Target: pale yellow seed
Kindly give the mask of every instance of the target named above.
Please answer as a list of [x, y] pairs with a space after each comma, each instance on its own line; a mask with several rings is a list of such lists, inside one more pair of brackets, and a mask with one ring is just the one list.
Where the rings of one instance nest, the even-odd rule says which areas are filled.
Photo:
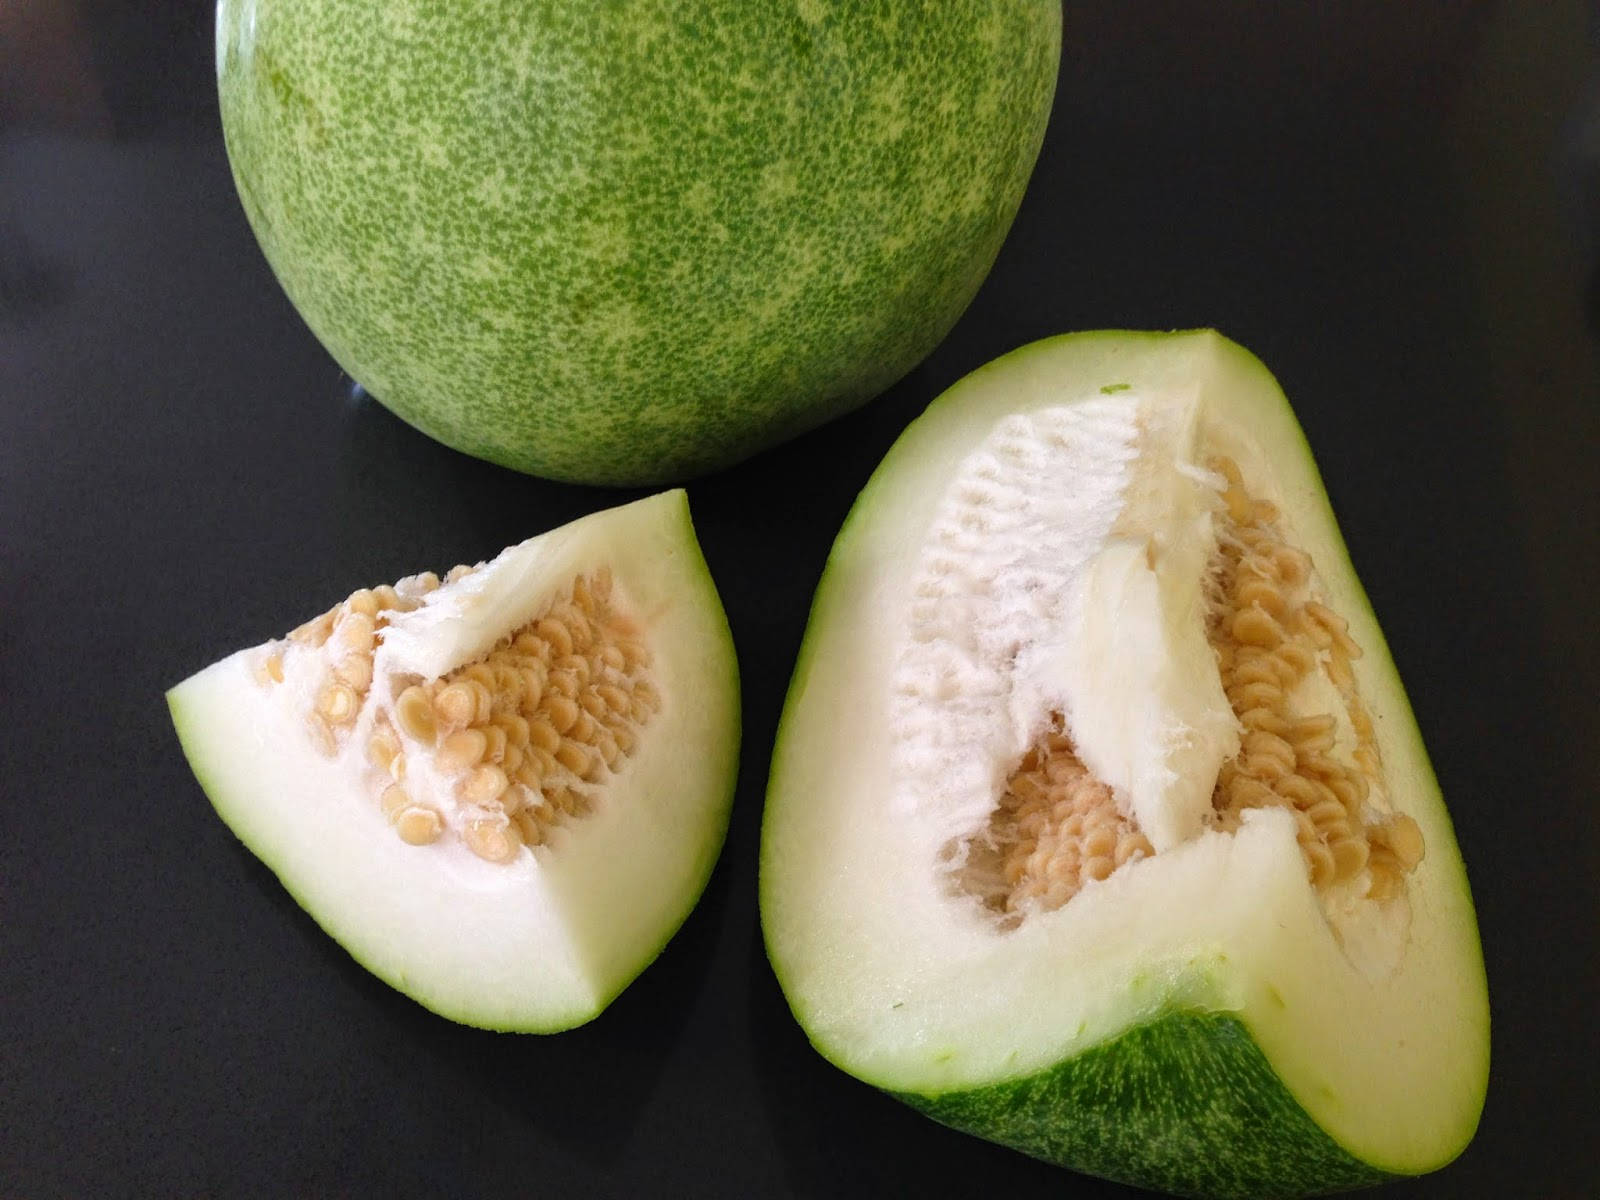
[[351, 654], [370, 655], [375, 647], [376, 637], [376, 625], [372, 616], [359, 612], [350, 612], [340, 620], [334, 632], [334, 641], [344, 652]]
[[395, 827], [402, 840], [412, 845], [422, 845], [429, 844], [437, 840], [442, 830], [442, 822], [438, 814], [432, 810], [421, 806], [413, 806], [399, 813], [395, 821]]
[[275, 683], [282, 683], [284, 679], [284, 671], [282, 654], [272, 653], [265, 658], [265, 673]]
[[568, 738], [586, 744], [592, 743], [600, 728], [587, 712], [580, 711], [573, 725], [567, 732]]
[[1249, 577], [1241, 581], [1236, 591], [1236, 597], [1240, 607], [1256, 606], [1274, 617], [1282, 617], [1286, 606], [1285, 598], [1279, 588], [1271, 582], [1260, 578]]
[[631, 754], [637, 743], [636, 735], [626, 726], [612, 726], [609, 731], [623, 755]]
[[1347, 826], [1347, 814], [1344, 806], [1336, 800], [1323, 800], [1308, 809], [1307, 814], [1320, 830], [1325, 831], [1340, 826]]
[[564, 742], [555, 753], [556, 761], [580, 778], [585, 777], [591, 769], [592, 759], [590, 751], [584, 746], [570, 740]]
[[343, 683], [331, 685], [323, 689], [318, 698], [317, 707], [319, 713], [333, 724], [344, 724], [354, 719], [359, 703], [354, 690]]
[[1386, 843], [1403, 869], [1408, 871], [1414, 868], [1422, 861], [1425, 851], [1424, 840], [1419, 826], [1415, 820], [1404, 814], [1395, 814], [1384, 828]]
[[332, 630], [334, 621], [339, 611], [338, 607], [334, 608], [306, 622], [292, 631], [288, 636], [292, 641], [320, 646], [326, 641]]
[[459, 786], [459, 794], [465, 802], [485, 806], [495, 802], [510, 784], [503, 769], [495, 765], [480, 765], [472, 771]]
[[525, 806], [514, 815], [514, 821], [525, 844], [531, 847], [543, 844], [545, 837], [544, 828], [534, 809]]
[[1337, 882], [1353, 878], [1366, 865], [1369, 855], [1368, 843], [1363, 839], [1356, 837], [1346, 837], [1330, 843], [1329, 849], [1334, 863], [1333, 879]]
[[537, 709], [544, 694], [545, 675], [542, 670], [528, 669], [523, 672], [524, 686], [521, 701], [521, 706], [524, 710], [532, 711]]
[[401, 747], [398, 739], [391, 729], [381, 725], [368, 740], [367, 753], [369, 762], [380, 770], [387, 771], [391, 763], [400, 752]]
[[1289, 546], [1281, 544], [1274, 548], [1273, 555], [1279, 577], [1290, 586], [1297, 586], [1303, 583], [1310, 577], [1310, 559], [1304, 552]]
[[602, 567], [596, 570], [590, 578], [589, 589], [596, 603], [603, 606], [608, 603], [611, 597], [613, 588], [613, 580], [610, 568]]
[[611, 732], [602, 731], [595, 740], [594, 744], [597, 751], [608, 768], [615, 771], [624, 756], [615, 737]]
[[335, 669], [336, 676], [359, 693], [364, 693], [370, 688], [373, 677], [373, 661], [371, 656], [366, 654], [350, 654], [340, 660]]
[[546, 699], [544, 710], [545, 714], [558, 733], [564, 734], [574, 726], [579, 714], [578, 706], [569, 698], [563, 695], [553, 695]]
[[542, 778], [548, 778], [556, 773], [558, 765], [552, 753], [540, 747], [530, 744], [527, 754]]
[[1285, 698], [1283, 690], [1276, 682], [1253, 682], [1228, 688], [1226, 694], [1231, 706], [1237, 711], [1244, 712], [1260, 707], [1272, 710], [1282, 704]]
[[440, 771], [455, 772], [474, 766], [483, 760], [488, 752], [488, 740], [483, 729], [469, 728], [450, 733], [440, 743], [435, 762]]
[[650, 653], [642, 644], [632, 641], [623, 641], [619, 648], [624, 658], [625, 668], [630, 671], [638, 667], [647, 667], [651, 665], [652, 657]]
[[561, 733], [543, 716], [532, 719], [528, 724], [529, 736], [528, 740], [531, 747], [553, 754], [561, 745]]
[[507, 662], [495, 665], [493, 673], [494, 681], [493, 688], [495, 699], [513, 707], [518, 704], [525, 688], [521, 671]]
[[449, 569], [445, 578], [445, 584], [452, 584], [474, 573], [475, 568], [465, 564], [459, 564]]
[[358, 614], [375, 619], [378, 615], [380, 608], [376, 595], [371, 589], [362, 588], [352, 593], [347, 599], [345, 603], [346, 608], [353, 614]]
[[1334, 871], [1334, 859], [1327, 847], [1320, 842], [1313, 842], [1303, 846], [1303, 854], [1307, 861], [1313, 885], [1319, 887], [1325, 886], [1332, 879]]
[[1097, 881], [1101, 881], [1107, 878], [1115, 868], [1115, 861], [1110, 856], [1095, 856], [1087, 859], [1082, 863], [1081, 874], [1086, 878]]
[[383, 813], [392, 823], [400, 813], [411, 806], [412, 802], [405, 790], [397, 784], [392, 784], [384, 789], [380, 796], [380, 808]]
[[507, 820], [490, 817], [468, 822], [463, 833], [464, 840], [473, 853], [489, 862], [507, 863], [513, 860], [523, 847], [520, 826]]
[[623, 671], [626, 666], [626, 660], [621, 650], [613, 644], [607, 644], [600, 651], [600, 658], [603, 664], [608, 668], [615, 671]]
[[530, 800], [528, 789], [518, 786], [510, 786], [499, 797], [500, 806], [509, 815], [513, 815], [522, 809]]
[[514, 652], [525, 657], [543, 661], [547, 659], [550, 653], [548, 643], [531, 632], [523, 629], [512, 641], [511, 648]]
[[1292, 769], [1295, 762], [1295, 754], [1292, 746], [1283, 738], [1263, 730], [1255, 730], [1246, 734], [1242, 742], [1242, 749], [1252, 757], [1259, 756], [1275, 759], [1284, 766], [1285, 770]]
[[1215, 472], [1223, 476], [1229, 485], [1238, 487], [1242, 486], [1243, 480], [1242, 473], [1235, 460], [1227, 456], [1217, 456], [1208, 461], [1209, 468]]
[[403, 690], [395, 703], [395, 718], [401, 729], [406, 735], [426, 745], [432, 745], [436, 734], [436, 724], [432, 702], [426, 690], [421, 685], [413, 685]]
[[546, 617], [536, 622], [535, 629], [539, 637], [548, 643], [557, 657], [564, 657], [573, 653], [573, 641], [572, 636], [565, 626], [552, 618]]
[[518, 713], [500, 713], [493, 718], [493, 724], [504, 732], [508, 747], [523, 747], [528, 743], [530, 735], [529, 721]]
[[477, 727], [484, 735], [486, 741], [485, 758], [488, 762], [499, 763], [503, 761], [507, 747], [507, 738], [504, 730], [491, 724]]
[[478, 704], [476, 693], [471, 682], [460, 681], [451, 684], [441, 689], [433, 702], [433, 709], [439, 720], [446, 725], [459, 727], [472, 724], [476, 716]]
[[1233, 617], [1232, 632], [1235, 639], [1244, 644], [1271, 647], [1279, 645], [1284, 639], [1284, 631], [1271, 616], [1259, 608], [1249, 607], [1241, 610]]
[[[1308, 809], [1315, 805], [1328, 801], [1327, 789], [1313, 781], [1299, 775], [1288, 775], [1276, 782], [1275, 789], [1278, 794], [1298, 807]], [[1337, 800], [1331, 801], [1337, 806]]]
[[597, 720], [605, 720], [610, 714], [610, 707], [604, 698], [598, 694], [598, 689], [588, 689], [579, 698], [580, 706], [592, 717]]

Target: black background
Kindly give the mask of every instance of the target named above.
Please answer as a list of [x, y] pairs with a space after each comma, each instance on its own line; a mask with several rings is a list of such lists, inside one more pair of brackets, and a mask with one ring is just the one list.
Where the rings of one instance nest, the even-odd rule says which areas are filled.
[[209, 5], [189, 0], [120, 7], [69, 0], [3, 0], [0, 30], [0, 1195], [1115, 1195], [1123, 1192], [939, 1128], [823, 1063], [791, 1020], [761, 949], [754, 887], [763, 784], [783, 691], [826, 551], [856, 492], [897, 433], [949, 382], [1019, 343], [1072, 328], [1216, 326], [1262, 355], [1297, 406], [1430, 746], [1476, 891], [1495, 1017], [1493, 1079], [1478, 1139], [1450, 1169], [1388, 1189], [1393, 1196], [1598, 1196], [1596, 984], [1600, 486], [1593, 255], [1600, 223], [1600, 94], [1589, 11], [1552, 2], [1070, 3], [1057, 111], [1029, 195], [992, 277], [949, 339], [912, 375], [861, 413], [689, 488], [701, 538], [733, 624], [746, 687], [744, 764], [727, 848], [702, 904], [660, 960], [591, 1026], [553, 1038], [493, 1036], [440, 1021], [370, 977], [319, 931], [213, 816], [176, 747], [161, 692], [212, 659], [281, 631], [357, 586], [491, 555], [505, 544], [635, 494], [552, 485], [466, 459], [429, 442], [353, 392], [276, 287], [234, 196], [215, 115]]

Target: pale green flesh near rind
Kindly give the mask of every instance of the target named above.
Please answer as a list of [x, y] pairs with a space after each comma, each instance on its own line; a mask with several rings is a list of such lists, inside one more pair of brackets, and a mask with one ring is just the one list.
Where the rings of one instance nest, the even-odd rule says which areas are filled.
[[[1488, 1054], [1486, 989], [1471, 900], [1447, 815], [1377, 624], [1355, 577], [1302, 435], [1274, 380], [1250, 354], [1214, 334], [1075, 334], [1022, 348], [961, 381], [903, 434], [862, 494], [830, 556], [793, 679], [773, 763], [762, 848], [762, 915], [770, 958], [797, 1017], [826, 1058], [889, 1092], [947, 1097], [966, 1128], [989, 1137], [1028, 1127], [1019, 1084], [1078, 1063], [1103, 1063], [1110, 1088], [1118, 1056], [1085, 1057], [1142, 1026], [1158, 1031], [1173, 1011], [1223, 1014], [1243, 1030], [1317, 1137], [1284, 1134], [1304, 1147], [1284, 1168], [1302, 1191], [1337, 1186], [1347, 1171], [1318, 1182], [1329, 1139], [1353, 1160], [1381, 1173], [1421, 1173], [1451, 1160], [1469, 1140], [1482, 1107]], [[1398, 972], [1370, 980], [1346, 963], [1308, 887], [1288, 820], [1260, 820], [1233, 838], [1214, 833], [1114, 876], [1055, 913], [1033, 915], [1017, 932], [998, 938], [977, 914], [940, 907], [932, 862], [908, 862], [894, 852], [898, 828], [873, 799], [889, 792], [883, 690], [892, 636], [872, 614], [896, 609], [938, 499], [964, 459], [1003, 415], [1123, 391], [1200, 393], [1204, 409], [1245, 437], [1233, 450], [1284, 512], [1295, 542], [1310, 553], [1327, 599], [1367, 653], [1355, 664], [1358, 686], [1374, 721], [1394, 804], [1420, 823], [1428, 852], [1408, 886], [1412, 931]], [[1059, 1097], [1042, 1119], [1060, 1132], [1030, 1136], [1038, 1154], [1076, 1145], [1070, 1126], [1083, 1120]], [[1244, 1159], [1233, 1169], [1219, 1150], [1198, 1190], [1249, 1190], [1252, 1169]], [[1249, 1077], [1225, 1038], [1211, 1073], [1221, 1079]], [[1147, 1178], [1180, 1178], [1181, 1153], [1167, 1166], [1135, 1164]], [[1085, 1169], [1115, 1175], [1100, 1159], [1073, 1159]], [[1179, 1040], [1192, 1051], [1206, 1027], [1197, 1025]], [[1188, 1079], [1174, 1062], [1171, 1086]]]
[[633, 601], [655, 659], [650, 669], [664, 703], [620, 773], [609, 778], [596, 812], [558, 827], [547, 845], [506, 865], [481, 862], [459, 845], [408, 846], [390, 828], [373, 795], [307, 746], [297, 717], [287, 717], [252, 674], [249, 650], [229, 657], [171, 689], [167, 698], [186, 757], [219, 815], [318, 923], [374, 974], [439, 1014], [462, 1023], [506, 1031], [553, 1032], [592, 1019], [655, 958], [694, 906], [718, 857], [730, 812], [739, 745], [739, 684], [730, 631], [691, 525], [684, 495], [676, 491], [586, 518], [539, 538], [537, 564], [548, 564], [552, 592], [569, 587], [574, 573], [606, 565]]
[[217, 15], [217, 61], [224, 134], [241, 200], [269, 261], [298, 310], [341, 365], [403, 419], [456, 448], [524, 471], [591, 482], [656, 482], [722, 466], [860, 404], [905, 373], [944, 336], [986, 276], [1014, 216], [1042, 140], [1060, 56], [1061, 12], [1054, 0], [964, 0], [867, 6], [807, 0], [794, 4], [581, 3], [552, 0], [378, 6], [348, 0], [222, 0]]
[[1244, 1025], [1232, 1016], [1180, 1011], [1141, 1026], [1038, 1075], [984, 1089], [932, 1097], [900, 1092], [899, 1098], [944, 1124], [983, 1136], [1038, 1158], [1117, 1181], [1181, 1195], [1235, 1198], [1276, 1197], [1355, 1188], [1391, 1178], [1342, 1151], [1286, 1092]]

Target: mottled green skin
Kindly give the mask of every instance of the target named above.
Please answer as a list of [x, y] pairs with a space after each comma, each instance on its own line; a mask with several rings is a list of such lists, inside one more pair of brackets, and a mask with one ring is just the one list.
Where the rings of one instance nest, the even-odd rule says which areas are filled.
[[457, 449], [525, 471], [588, 482], [644, 483], [684, 477], [724, 465], [859, 405], [910, 369], [947, 333], [986, 275], [1013, 218], [1042, 139], [1060, 55], [1059, 0], [737, 0], [409, 0], [220, 0], [216, 46], [224, 131], [240, 197], [265, 253], [294, 304], [340, 364], [399, 416]]
[[1232, 1016], [1182, 1010], [1133, 1029], [1103, 1045], [1027, 1078], [969, 1091], [933, 1096], [897, 1093], [899, 1098], [940, 1122], [1075, 1170], [1178, 1195], [1227, 1198], [1304, 1196], [1361, 1187], [1393, 1177], [1348, 1155], [1310, 1118], [1285, 1089], [1243, 1024]]

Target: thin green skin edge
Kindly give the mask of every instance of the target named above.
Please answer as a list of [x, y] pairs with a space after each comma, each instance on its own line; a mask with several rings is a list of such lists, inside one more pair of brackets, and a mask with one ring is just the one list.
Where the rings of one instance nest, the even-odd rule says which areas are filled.
[[1061, 12], [1054, 0], [970, 0], [878, 6], [575, 3], [571, 0], [486, 0], [469, 7], [429, 4], [393, 13], [349, 0], [221, 0], [217, 14], [218, 87], [224, 134], [239, 197], [268, 261], [296, 308], [338, 363], [399, 417], [451, 447], [514, 469], [577, 482], [654, 485], [725, 466], [861, 405], [909, 371], [945, 336], [985, 279], [1015, 215], [1043, 139], [1060, 59]]
[[[1294, 1101], [1243, 1022], [1234, 1016], [1191, 1010], [1174, 1011], [1031, 1076], [970, 1090], [931, 1095], [880, 1089], [942, 1124], [1075, 1171], [1179, 1195], [1222, 1198], [1329, 1194], [1405, 1177], [1358, 1160], [1345, 1151]], [[879, 489], [888, 486], [893, 446], [861, 490], [835, 539], [813, 599], [783, 707], [784, 714], [803, 696], [817, 649], [819, 621], [833, 602], [826, 583]], [[950, 389], [964, 388], [1010, 359], [1032, 356], [1075, 340], [1121, 339], [1154, 343], [1176, 336], [1214, 333], [1199, 329], [1170, 331], [1110, 330], [1063, 334], [1026, 344], [977, 368]], [[1339, 562], [1369, 612], [1371, 606], [1340, 534], [1336, 546]], [[763, 919], [766, 955], [786, 999], [793, 994]], [[1326, 503], [1326, 489], [1308, 443], [1296, 421], [1305, 468]], [[1246, 348], [1225, 339], [1226, 350], [1270, 376], [1268, 369]], [[780, 732], [769, 767], [769, 796], [786, 748]], [[817, 1053], [848, 1074], [859, 1075], [812, 1038]], [[1442, 1169], [1469, 1145], [1475, 1117], [1455, 1156], [1429, 1165], [1426, 1172]], [[957, 399], [947, 391], [932, 402], [919, 421]], [[763, 868], [774, 850], [764, 821], [760, 853]], [[1291, 1170], [1254, 1150], [1265, 1144], [1293, 1164]], [[791, 1002], [791, 1013], [809, 1036], [807, 1021]], [[1415, 716], [1407, 705], [1402, 716], [1415, 732]], [[763, 911], [768, 872], [761, 870]]]
[[698, 569], [693, 575], [699, 587], [698, 602], [709, 606], [721, 617], [720, 623], [729, 651], [730, 675], [726, 682], [729, 691], [730, 737], [720, 772], [723, 781], [718, 823], [707, 832], [694, 886], [687, 891], [682, 910], [665, 927], [659, 944], [642, 957], [638, 969], [599, 998], [594, 1010], [550, 1022], [487, 1022], [471, 1012], [438, 1003], [399, 974], [380, 970], [365, 960], [306, 900], [274, 864], [261, 857], [229, 816], [226, 806], [218, 803], [218, 789], [203, 766], [205, 759], [186, 730], [188, 723], [177, 685], [165, 693], [168, 709], [187, 762], [216, 813], [251, 854], [270, 869], [299, 908], [368, 972], [434, 1014], [456, 1023], [495, 1032], [541, 1034], [561, 1033], [594, 1020], [659, 957], [699, 903], [724, 846], [737, 786], [739, 754], [742, 737], [741, 685], [737, 655], [726, 613], [695, 533], [691, 514], [685, 502], [681, 511], [688, 547], [695, 552]]
[[1310, 1118], [1285, 1089], [1242, 1022], [1233, 1016], [1189, 1010], [1172, 1012], [1053, 1067], [1024, 1078], [977, 1089], [934, 1096], [889, 1092], [936, 1121], [1073, 1170], [1171, 1194], [1228, 1200], [1321, 1194], [1371, 1185], [1396, 1177], [1349, 1156]]

